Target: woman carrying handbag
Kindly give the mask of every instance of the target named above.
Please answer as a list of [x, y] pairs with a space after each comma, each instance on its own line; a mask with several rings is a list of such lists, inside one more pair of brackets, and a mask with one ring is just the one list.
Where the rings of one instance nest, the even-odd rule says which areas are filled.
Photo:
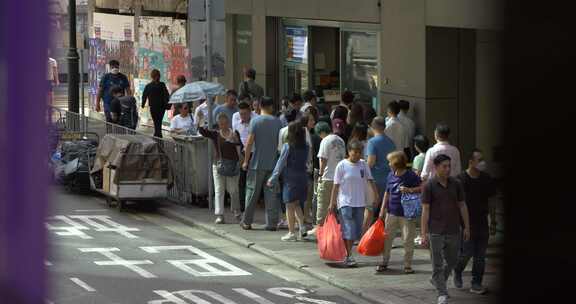
[[380, 212], [379, 217], [385, 221], [385, 232], [389, 236], [386, 240], [383, 255], [383, 262], [376, 269], [377, 272], [383, 272], [387, 270], [393, 241], [398, 229], [401, 229], [404, 246], [404, 273], [408, 274], [415, 273], [411, 266], [414, 252], [414, 240], [416, 236], [416, 221], [418, 215], [415, 208], [419, 203], [419, 194], [421, 191], [421, 180], [413, 171], [407, 168], [407, 158], [403, 151], [390, 152], [387, 157], [392, 171], [389, 175], [387, 189], [384, 195], [383, 202]]
[[224, 214], [224, 205], [225, 193], [228, 192], [230, 196], [232, 209], [235, 219], [240, 220], [241, 216], [239, 200], [239, 180], [240, 166], [239, 162], [241, 153], [241, 142], [239, 138], [239, 134], [231, 129], [228, 116], [224, 113], [220, 113], [217, 118], [218, 130], [213, 131], [203, 127], [199, 127], [199, 133], [203, 136], [211, 139], [215, 146], [215, 150], [216, 154], [213, 166], [213, 174], [215, 194], [215, 206], [216, 224], [221, 224], [225, 223]]

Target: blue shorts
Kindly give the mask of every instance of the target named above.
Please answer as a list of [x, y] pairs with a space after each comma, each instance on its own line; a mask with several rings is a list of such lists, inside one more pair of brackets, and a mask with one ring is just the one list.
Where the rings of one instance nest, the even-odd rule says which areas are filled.
[[353, 241], [361, 239], [364, 217], [364, 213], [365, 207], [341, 207], [339, 210], [341, 228], [344, 241], [345, 240], [351, 240]]

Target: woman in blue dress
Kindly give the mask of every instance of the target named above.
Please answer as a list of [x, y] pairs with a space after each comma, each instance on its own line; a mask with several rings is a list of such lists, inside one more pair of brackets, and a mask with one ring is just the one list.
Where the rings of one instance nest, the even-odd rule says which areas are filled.
[[[282, 174], [283, 183], [282, 200], [286, 204], [288, 225], [289, 232], [280, 239], [283, 241], [292, 241], [301, 240], [306, 234], [303, 212], [301, 206], [306, 201], [307, 197], [308, 180], [307, 171], [308, 146], [306, 142], [306, 137], [305, 130], [299, 122], [291, 122], [288, 127], [288, 142], [282, 146], [281, 154], [278, 160], [272, 175], [268, 181], [267, 185], [271, 187], [278, 182], [278, 177]], [[295, 234], [295, 221], [297, 221], [299, 226], [299, 233]]]

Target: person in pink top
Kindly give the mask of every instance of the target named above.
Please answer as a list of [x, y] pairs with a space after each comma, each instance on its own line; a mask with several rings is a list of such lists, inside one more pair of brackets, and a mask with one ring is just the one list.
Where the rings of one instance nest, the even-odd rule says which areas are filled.
[[442, 154], [449, 156], [451, 160], [451, 166], [450, 177], [457, 177], [461, 172], [461, 161], [460, 152], [457, 147], [453, 146], [449, 142], [450, 129], [448, 125], [444, 123], [438, 123], [435, 129], [434, 135], [437, 143], [426, 152], [423, 169], [422, 168], [421, 177], [424, 182], [435, 174], [435, 167], [433, 163], [434, 158], [439, 155]]

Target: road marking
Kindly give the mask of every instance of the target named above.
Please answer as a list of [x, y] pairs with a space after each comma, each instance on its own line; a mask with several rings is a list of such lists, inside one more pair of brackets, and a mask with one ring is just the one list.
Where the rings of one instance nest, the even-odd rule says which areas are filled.
[[96, 290], [80, 279], [78, 278], [70, 278], [70, 280], [87, 291], [90, 292], [95, 292]]
[[129, 232], [132, 231], [140, 231], [140, 229], [128, 227], [115, 222], [110, 219], [110, 216], [104, 215], [73, 215], [69, 218], [77, 219], [95, 228], [95, 231], [102, 232], [114, 232], [128, 238], [137, 238], [139, 237]]
[[120, 266], [125, 267], [140, 275], [145, 278], [156, 278], [155, 275], [136, 265], [150, 265], [155, 263], [149, 260], [126, 260], [117, 255], [111, 252], [120, 251], [120, 248], [77, 248], [82, 252], [94, 252], [99, 253], [108, 258], [108, 261], [94, 261], [95, 264], [101, 266]]
[[288, 288], [280, 287], [278, 288], [269, 288], [267, 291], [272, 294], [282, 297], [290, 298], [305, 302], [319, 304], [338, 304], [330, 301], [321, 300], [317, 299], [313, 299], [301, 296], [299, 295], [309, 294], [309, 292], [305, 290], [297, 288]]
[[251, 299], [255, 302], [259, 304], [276, 304], [272, 302], [248, 290], [244, 288], [234, 288], [233, 290], [238, 293]]
[[69, 225], [70, 226], [60, 226], [56, 227], [46, 222], [47, 229], [51, 231], [55, 231], [56, 234], [62, 236], [76, 236], [82, 239], [92, 239], [92, 237], [84, 233], [83, 230], [89, 230], [89, 228], [71, 219], [66, 216], [59, 215], [57, 216], [50, 217], [47, 219], [52, 221], [56, 220], [61, 221]]
[[[251, 273], [243, 270], [225, 261], [215, 257], [195, 247], [188, 245], [183, 246], [163, 246], [139, 247], [146, 252], [151, 253], [159, 253], [160, 251], [175, 250], [187, 250], [197, 256], [201, 257], [201, 259], [187, 260], [169, 260], [165, 261], [181, 270], [194, 276], [199, 277], [224, 276], [245, 276], [252, 275]], [[203, 270], [198, 270], [190, 267], [191, 264]], [[213, 266], [217, 266], [224, 269], [217, 268]]]
[[104, 209], [79, 209], [75, 210], [75, 212], [108, 212], [108, 210]]
[[155, 293], [165, 298], [164, 299], [149, 301], [148, 304], [163, 304], [167, 303], [180, 304], [185, 304], [189, 303], [181, 298], [183, 298], [191, 301], [195, 304], [210, 304], [213, 303], [203, 299], [196, 295], [196, 294], [205, 296], [217, 301], [222, 304], [237, 304], [237, 303], [215, 292], [208, 290], [185, 290], [173, 292], [171, 293], [165, 290], [154, 290]]

